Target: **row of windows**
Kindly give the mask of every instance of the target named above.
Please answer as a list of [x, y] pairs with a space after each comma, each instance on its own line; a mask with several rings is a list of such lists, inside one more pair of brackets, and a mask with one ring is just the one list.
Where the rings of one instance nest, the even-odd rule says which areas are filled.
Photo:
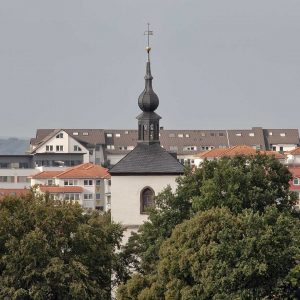
[[[87, 136], [90, 134], [87, 132], [83, 132], [82, 134], [83, 136]], [[79, 134], [79, 132], [73, 132], [73, 133], [74, 136], [78, 136]]]
[[29, 182], [29, 180], [27, 176], [16, 176], [16, 182], [15, 180], [15, 176], [0, 176], [0, 182], [9, 183], [22, 183]]
[[[57, 153], [58, 152], [64, 151], [64, 149], [63, 145], [56, 145], [55, 150], [56, 148]], [[46, 151], [49, 152], [53, 152], [54, 146], [52, 145], [46, 145]]]
[[[64, 186], [78, 186], [78, 180], [76, 179], [68, 179], [64, 180]], [[85, 179], [84, 182], [84, 186], [93, 186], [94, 184], [94, 180], [89, 179]], [[98, 187], [101, 183], [101, 180], [97, 180], [96, 179], [95, 183]], [[50, 181], [49, 179], [48, 182]], [[51, 180], [52, 182], [52, 179]]]
[[74, 166], [78, 165], [82, 163], [82, 161], [78, 160], [65, 160], [61, 161], [49, 160], [38, 160], [35, 162], [36, 166], [40, 166], [51, 167], [56, 166], [54, 167], [63, 166]]
[[4, 162], [6, 163], [0, 163], [0, 169], [11, 169], [9, 168], [18, 169], [25, 169], [29, 168], [29, 163], [25, 162], [20, 162], [10, 163]]
[[[78, 193], [64, 193], [62, 197], [63, 200], [78, 201], [80, 200], [80, 194]], [[53, 199], [61, 199], [61, 194], [57, 193], [51, 193], [50, 196]], [[89, 193], [88, 194], [84, 194], [84, 200], [93, 200], [93, 194]], [[101, 199], [101, 194], [97, 193], [95, 196], [96, 199], [99, 200]]]
[[124, 150], [133, 150], [134, 148], [134, 146], [117, 146], [108, 144], [107, 146], [106, 144], [106, 148], [108, 149], [115, 150], [113, 149]]
[[[279, 135], [282, 137], [285, 137], [286, 135], [286, 133], [285, 132], [281, 132]], [[271, 136], [273, 135], [273, 132], [270, 132], [268, 133], [270, 137]]]
[[[113, 135], [112, 133], [106, 133], [106, 137], [111, 138], [113, 137]], [[114, 135], [116, 138], [120, 138], [121, 136], [121, 134], [119, 133], [115, 133], [115, 135]], [[127, 131], [123, 132], [127, 135], [129, 132]]]
[[[84, 195], [84, 200], [93, 200], [93, 194], [89, 193], [85, 194]], [[100, 193], [96, 193], [95, 196], [96, 200], [100, 200], [101, 199], [101, 195]]]

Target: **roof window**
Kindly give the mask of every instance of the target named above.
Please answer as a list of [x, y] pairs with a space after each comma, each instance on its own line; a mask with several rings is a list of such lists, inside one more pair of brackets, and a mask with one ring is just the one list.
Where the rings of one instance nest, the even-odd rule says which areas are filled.
[[205, 137], [206, 134], [203, 132], [202, 131], [201, 136]]
[[75, 136], [78, 136], [78, 132], [73, 132], [74, 137]]
[[285, 137], [286, 135], [286, 133], [280, 133], [281, 138], [282, 137]]
[[254, 133], [252, 132], [250, 132], [249, 135], [250, 137], [254, 137]]
[[116, 132], [115, 137], [119, 138], [120, 137], [120, 133], [117, 133]]
[[175, 134], [174, 133], [170, 133], [169, 136], [170, 137], [175, 137]]
[[84, 136], [88, 136], [90, 134], [87, 132], [83, 132], [82, 135]]
[[112, 134], [111, 133], [107, 133], [106, 136], [108, 137], [112, 137]]
[[236, 136], [240, 136], [241, 138], [242, 134], [243, 133], [236, 133]]
[[183, 138], [183, 134], [181, 133], [179, 134], [178, 135], [179, 138]]
[[271, 132], [267, 133], [270, 135], [268, 136], [272, 136], [273, 133]]
[[189, 134], [185, 134], [185, 137], [188, 138], [191, 136]]

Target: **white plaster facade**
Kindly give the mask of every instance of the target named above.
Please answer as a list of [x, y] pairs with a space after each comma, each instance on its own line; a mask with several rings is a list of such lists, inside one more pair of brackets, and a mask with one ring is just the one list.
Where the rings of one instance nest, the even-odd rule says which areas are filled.
[[36, 168], [35, 169], [29, 168], [31, 169], [0, 169], [0, 188], [11, 189], [22, 189], [20, 188], [30, 187], [30, 180], [28, 180], [28, 177], [32, 175], [36, 174], [40, 172], [40, 170]]
[[284, 152], [294, 150], [296, 147], [297, 149], [297, 144], [272, 144], [271, 150], [279, 152]]
[[175, 191], [177, 186], [176, 179], [179, 176], [169, 175], [127, 176], [119, 176], [115, 175], [111, 177], [111, 195], [112, 199], [111, 208], [111, 215], [114, 222], [120, 223], [126, 227], [131, 227], [129, 228], [137, 227], [147, 220], [148, 216], [147, 214], [141, 214], [140, 209], [140, 198], [141, 192], [145, 187], [149, 187], [153, 189], [156, 195], [169, 185], [170, 185], [173, 191]]
[[[45, 142], [40, 146], [34, 149], [36, 153], [84, 153], [83, 158], [83, 162], [86, 163], [90, 162], [90, 157], [89, 150], [87, 149], [81, 144], [72, 137], [66, 132], [62, 130], [54, 134], [52, 138], [51, 138]], [[90, 156], [92, 156], [92, 160], [94, 163], [95, 159], [94, 157], [95, 155], [94, 153]]]
[[300, 154], [294, 154], [288, 153], [286, 156], [286, 164], [291, 165], [300, 165]]

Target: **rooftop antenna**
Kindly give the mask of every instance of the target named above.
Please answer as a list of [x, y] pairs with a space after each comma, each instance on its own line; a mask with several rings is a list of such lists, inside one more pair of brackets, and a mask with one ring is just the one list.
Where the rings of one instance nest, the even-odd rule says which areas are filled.
[[147, 29], [144, 33], [144, 35], [147, 35], [147, 45], [146, 49], [148, 56], [148, 61], [150, 61], [150, 53], [151, 49], [150, 44], [150, 35], [153, 35], [153, 31], [148, 29], [150, 29], [150, 23], [147, 23]]

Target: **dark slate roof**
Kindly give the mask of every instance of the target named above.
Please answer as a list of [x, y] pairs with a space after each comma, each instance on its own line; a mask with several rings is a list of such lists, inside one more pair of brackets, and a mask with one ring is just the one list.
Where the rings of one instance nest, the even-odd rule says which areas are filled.
[[178, 162], [176, 158], [175, 158], [158, 144], [144, 145], [146, 144], [138, 144], [137, 146], [114, 166], [109, 171], [111, 175], [148, 175], [155, 174], [160, 175], [171, 174], [175, 174], [179, 175], [184, 173], [184, 169], [183, 165]]

